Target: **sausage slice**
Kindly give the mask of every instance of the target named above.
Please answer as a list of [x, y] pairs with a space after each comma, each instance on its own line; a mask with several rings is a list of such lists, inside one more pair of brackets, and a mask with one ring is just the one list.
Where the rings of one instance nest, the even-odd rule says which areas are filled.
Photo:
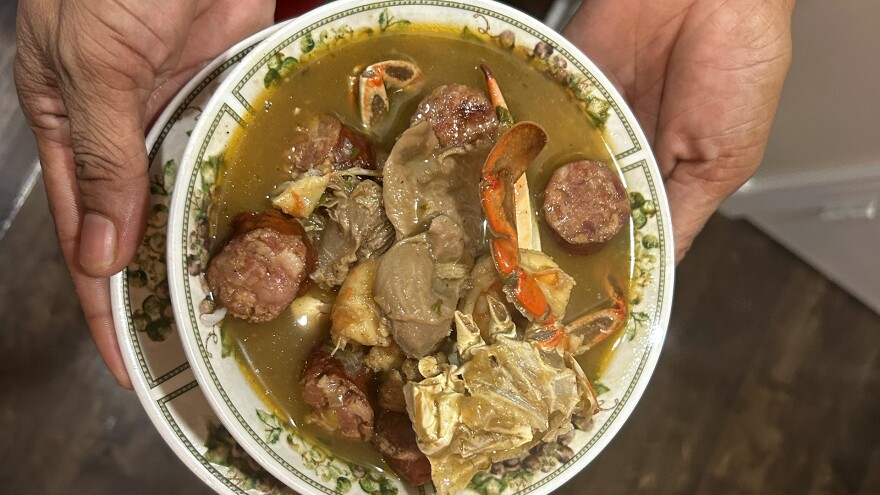
[[630, 209], [626, 191], [618, 175], [604, 164], [596, 161], [576, 161], [558, 168], [553, 174], [545, 190], [543, 210], [544, 216], [550, 227], [567, 243], [577, 246], [606, 242], [616, 235], [629, 220]]
[[431, 469], [430, 462], [418, 447], [414, 430], [407, 414], [398, 412], [387, 411], [382, 413], [376, 425], [376, 432], [371, 442], [386, 461], [402, 479], [414, 486], [423, 485], [431, 480]]
[[442, 147], [459, 146], [475, 143], [480, 140], [493, 137], [498, 124], [495, 108], [482, 91], [460, 84], [451, 84], [439, 87], [421, 101], [411, 120], [411, 126], [425, 119], [429, 122]]
[[304, 402], [313, 408], [308, 421], [317, 425], [328, 432], [346, 439], [368, 441], [373, 435], [374, 412], [370, 392], [375, 389], [375, 376], [373, 371], [361, 364], [352, 368], [352, 362], [347, 365], [320, 347], [312, 351], [307, 359], [300, 382]]
[[254, 322], [264, 322], [273, 320], [285, 310], [295, 298], [307, 289], [309, 273], [314, 270], [315, 258], [314, 249], [298, 221], [273, 211], [264, 213], [247, 212], [239, 215], [233, 220], [234, 237], [210, 263], [206, 275], [208, 284], [217, 300], [232, 316]]

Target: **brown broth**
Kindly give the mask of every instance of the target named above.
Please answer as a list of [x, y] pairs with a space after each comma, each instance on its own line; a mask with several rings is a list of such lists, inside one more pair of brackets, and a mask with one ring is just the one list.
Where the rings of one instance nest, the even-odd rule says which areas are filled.
[[[564, 88], [508, 51], [490, 44], [432, 31], [425, 34], [398, 34], [375, 36], [350, 43], [313, 59], [265, 93], [265, 107], [246, 117], [246, 129], [237, 133], [226, 151], [226, 167], [218, 183], [218, 200], [212, 220], [212, 233], [218, 241], [227, 237], [229, 220], [241, 211], [270, 209], [269, 196], [277, 185], [288, 179], [293, 148], [302, 134], [300, 129], [314, 113], [334, 112], [351, 125], [360, 121], [351, 94], [353, 68], [392, 58], [411, 59], [423, 69], [426, 83], [419, 91], [405, 96], [393, 94], [391, 115], [400, 115], [379, 139], [381, 148], [388, 152], [396, 136], [408, 126], [409, 117], [420, 99], [439, 85], [455, 82], [485, 89], [485, 81], [478, 65], [485, 62], [492, 68], [516, 120], [533, 120], [544, 126], [550, 141], [528, 174], [533, 192], [542, 191], [554, 168], [576, 159], [593, 159], [613, 163], [603, 138]], [[306, 411], [301, 401], [298, 380], [306, 354], [328, 336], [329, 321], [298, 323], [288, 311], [270, 323], [253, 324], [229, 318], [223, 322], [223, 328], [233, 340], [237, 358], [257, 391], [263, 395], [279, 415], [306, 434], [353, 461], [384, 469], [384, 465], [370, 446], [337, 440], [302, 422]], [[544, 222], [539, 223], [544, 250], [578, 281], [567, 313], [570, 319], [593, 309], [610, 306], [599, 280], [610, 273], [624, 281], [630, 280], [630, 229], [626, 228], [602, 250], [590, 256], [569, 254], [559, 245]], [[591, 379], [597, 379], [619, 337], [615, 336], [578, 359]], [[541, 205], [541, 196], [535, 196], [536, 205]], [[332, 295], [322, 294], [322, 299], [332, 299]]]

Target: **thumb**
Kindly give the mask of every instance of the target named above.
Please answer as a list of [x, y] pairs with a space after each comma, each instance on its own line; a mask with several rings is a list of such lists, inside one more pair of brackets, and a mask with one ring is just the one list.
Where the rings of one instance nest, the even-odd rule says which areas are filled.
[[78, 261], [87, 274], [98, 277], [109, 276], [123, 269], [130, 261], [141, 241], [145, 227], [149, 197], [148, 193], [147, 162], [143, 125], [144, 102], [137, 91], [118, 91], [97, 85], [84, 85], [67, 99], [71, 136], [71, 142], [82, 211], [78, 255]]

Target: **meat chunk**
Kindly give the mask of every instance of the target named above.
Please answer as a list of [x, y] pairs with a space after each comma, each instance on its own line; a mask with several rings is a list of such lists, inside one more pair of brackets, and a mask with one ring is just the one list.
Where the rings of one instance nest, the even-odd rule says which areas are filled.
[[378, 403], [381, 408], [389, 411], [406, 412], [406, 406], [404, 392], [405, 381], [400, 371], [396, 370], [390, 370], [383, 375], [378, 392]]
[[398, 240], [413, 236], [428, 228], [432, 220], [443, 214], [462, 228], [465, 247], [472, 256], [477, 251], [483, 225], [479, 188], [482, 168], [490, 150], [490, 146], [472, 146], [467, 148], [449, 148], [438, 153], [439, 141], [429, 123], [421, 122], [408, 129], [398, 138], [384, 166], [383, 195], [386, 214], [397, 233]]
[[324, 114], [315, 118], [309, 125], [307, 140], [297, 148], [294, 154], [295, 164], [298, 169], [304, 171], [312, 169], [318, 169], [323, 173], [327, 173], [333, 170], [342, 170], [352, 168], [361, 168], [370, 169], [376, 167], [371, 145], [366, 137], [341, 122], [336, 116], [329, 114]]
[[380, 417], [377, 423], [376, 432], [372, 439], [372, 443], [386, 461], [402, 479], [414, 486], [419, 486], [431, 480], [431, 466], [429, 461], [418, 447], [411, 421], [407, 415], [399, 412], [385, 411]]
[[[452, 247], [435, 245], [431, 240], [454, 239], [454, 235], [430, 235], [430, 231], [403, 240], [394, 245], [380, 260], [375, 283], [375, 301], [391, 322], [391, 333], [399, 347], [410, 357], [422, 357], [434, 351], [451, 332], [452, 321], [457, 303], [472, 263], [472, 258], [466, 259], [459, 246], [460, 260], [436, 259], [433, 250], [448, 254], [453, 251]], [[431, 229], [435, 224], [443, 225], [455, 231], [460, 240], [462, 231], [444, 215], [433, 219]]]
[[575, 246], [584, 246], [589, 244], [606, 242], [616, 235], [629, 220], [630, 210], [626, 191], [619, 177], [603, 163], [594, 161], [577, 161], [562, 166], [554, 172], [545, 190], [543, 212], [548, 224], [564, 241]]
[[318, 347], [308, 357], [300, 381], [304, 401], [313, 409], [307, 420], [328, 432], [350, 440], [369, 440], [373, 434], [374, 413], [371, 398], [372, 392], [375, 388], [375, 377], [373, 371], [359, 363], [344, 362]]
[[411, 121], [411, 126], [426, 119], [434, 131], [442, 147], [461, 146], [475, 143], [483, 139], [492, 138], [498, 123], [495, 109], [487, 97], [479, 90], [460, 84], [451, 84], [438, 87], [420, 103]]
[[314, 268], [315, 258], [314, 250], [303, 229], [297, 221], [276, 212], [260, 213], [249, 212], [238, 215], [233, 222], [234, 237], [210, 263], [206, 275], [208, 284], [217, 300], [232, 316], [254, 322], [264, 322], [272, 320], [282, 313], [297, 296], [305, 291], [308, 285], [308, 276]]
[[375, 257], [385, 252], [390, 246], [394, 236], [394, 229], [384, 212], [382, 186], [370, 180], [363, 180], [358, 183], [348, 197], [339, 197], [335, 199], [335, 205], [328, 210], [329, 219], [319, 242], [317, 258], [317, 267], [311, 277], [320, 287], [333, 287], [341, 285], [348, 274], [350, 267], [357, 261]]

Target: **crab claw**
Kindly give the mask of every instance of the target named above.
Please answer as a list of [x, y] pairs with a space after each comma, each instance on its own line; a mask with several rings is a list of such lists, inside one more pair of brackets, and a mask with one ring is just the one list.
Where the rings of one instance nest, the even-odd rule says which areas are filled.
[[[495, 241], [503, 240], [510, 244], [505, 250], [512, 256], [518, 256], [518, 246], [514, 186], [547, 143], [547, 134], [538, 124], [531, 122], [521, 122], [510, 128], [499, 140], [488, 156], [483, 169], [483, 179], [480, 186], [481, 203]], [[514, 267], [518, 266], [518, 261], [511, 259], [499, 264], [496, 256], [496, 265], [503, 276], [509, 275]]]
[[623, 327], [627, 319], [626, 293], [615, 277], [610, 277], [605, 281], [606, 289], [612, 300], [613, 304], [611, 308], [596, 311], [580, 317], [565, 325], [565, 331], [569, 339], [565, 344], [570, 352], [577, 354], [590, 349], [618, 331]]
[[540, 126], [532, 122], [521, 122], [510, 128], [499, 140], [488, 156], [483, 169], [483, 178], [480, 185], [481, 203], [491, 235], [490, 247], [497, 270], [506, 281], [504, 291], [508, 298], [528, 319], [548, 323], [552, 323], [552, 314], [549, 304], [534, 277], [520, 266], [514, 186], [547, 143], [547, 135]]
[[[522, 176], [515, 182], [516, 214], [516, 223], [518, 230], [519, 244], [530, 249], [541, 251], [540, 238], [537, 234], [537, 226], [534, 221], [531, 205], [529, 186], [526, 177]], [[499, 129], [506, 130], [513, 126], [515, 121], [509, 109], [495, 76], [486, 64], [481, 64], [480, 68], [485, 76], [490, 99], [495, 109], [497, 118], [500, 124]]]
[[390, 105], [387, 90], [403, 90], [410, 86], [421, 78], [422, 72], [418, 66], [409, 62], [400, 60], [389, 60], [367, 66], [358, 78], [359, 91], [358, 100], [363, 125], [368, 129], [372, 128], [383, 119], [388, 112]]
[[611, 309], [601, 310], [581, 317], [567, 325], [566, 332], [573, 336], [578, 337], [579, 343], [576, 350], [588, 350], [596, 345], [620, 329], [625, 321], [625, 311], [621, 311], [616, 307]]

